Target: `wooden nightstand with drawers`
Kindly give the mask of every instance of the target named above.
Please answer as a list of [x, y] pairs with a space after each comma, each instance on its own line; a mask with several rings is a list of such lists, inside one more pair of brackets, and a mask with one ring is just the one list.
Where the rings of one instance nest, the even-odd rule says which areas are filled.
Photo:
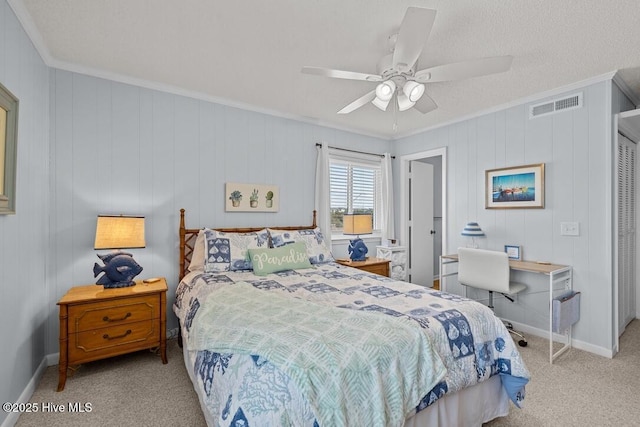
[[377, 274], [388, 277], [390, 276], [390, 271], [389, 266], [391, 260], [372, 257], [368, 257], [363, 261], [352, 261], [349, 259], [337, 259], [336, 262], [343, 265], [356, 268], [365, 271], [372, 273]]
[[166, 300], [167, 284], [164, 278], [152, 283], [136, 282], [136, 286], [106, 289], [99, 285], [80, 286], [71, 288], [59, 301], [60, 336], [59, 379], [57, 391], [62, 391], [65, 386], [69, 366], [76, 365], [145, 349], [158, 347], [163, 365], [167, 363], [166, 350]]

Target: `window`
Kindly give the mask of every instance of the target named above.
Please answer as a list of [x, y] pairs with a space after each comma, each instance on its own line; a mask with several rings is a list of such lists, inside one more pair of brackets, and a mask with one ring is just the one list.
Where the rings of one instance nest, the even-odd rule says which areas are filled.
[[380, 230], [381, 192], [381, 160], [374, 161], [364, 160], [356, 160], [349, 158], [343, 158], [332, 155], [330, 159], [330, 201], [332, 234], [341, 234], [343, 227], [343, 214], [348, 213], [367, 213], [373, 215], [373, 231]]

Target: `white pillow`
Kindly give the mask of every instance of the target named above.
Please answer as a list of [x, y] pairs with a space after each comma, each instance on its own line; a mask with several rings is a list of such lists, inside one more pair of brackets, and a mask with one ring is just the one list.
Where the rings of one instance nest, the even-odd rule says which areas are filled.
[[205, 251], [204, 230], [200, 230], [198, 234], [196, 239], [191, 257], [191, 261], [188, 268], [189, 271], [203, 271], [205, 262]]

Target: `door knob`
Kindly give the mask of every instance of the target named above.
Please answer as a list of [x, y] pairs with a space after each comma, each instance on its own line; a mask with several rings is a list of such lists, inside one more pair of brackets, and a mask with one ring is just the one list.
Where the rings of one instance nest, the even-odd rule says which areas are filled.
[[432, 234], [436, 234], [436, 231], [435, 230], [431, 230], [430, 233], [430, 234], [434, 235]]

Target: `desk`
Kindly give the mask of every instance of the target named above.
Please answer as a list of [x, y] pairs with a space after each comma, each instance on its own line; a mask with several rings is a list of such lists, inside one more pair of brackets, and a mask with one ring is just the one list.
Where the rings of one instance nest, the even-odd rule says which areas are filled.
[[[533, 261], [527, 261], [509, 260], [509, 265], [512, 270], [522, 271], [531, 273], [542, 274], [549, 276], [549, 357], [550, 365], [558, 357], [565, 352], [571, 347], [571, 327], [569, 327], [565, 334], [565, 342], [562, 348], [553, 353], [553, 299], [554, 285], [558, 283], [564, 283], [564, 290], [572, 290], [572, 266], [556, 264], [543, 264]], [[444, 273], [445, 265], [458, 262], [458, 254], [440, 255], [440, 260], [439, 277], [441, 289], [447, 291], [442, 278], [450, 276], [457, 275], [457, 272], [448, 273]]]

